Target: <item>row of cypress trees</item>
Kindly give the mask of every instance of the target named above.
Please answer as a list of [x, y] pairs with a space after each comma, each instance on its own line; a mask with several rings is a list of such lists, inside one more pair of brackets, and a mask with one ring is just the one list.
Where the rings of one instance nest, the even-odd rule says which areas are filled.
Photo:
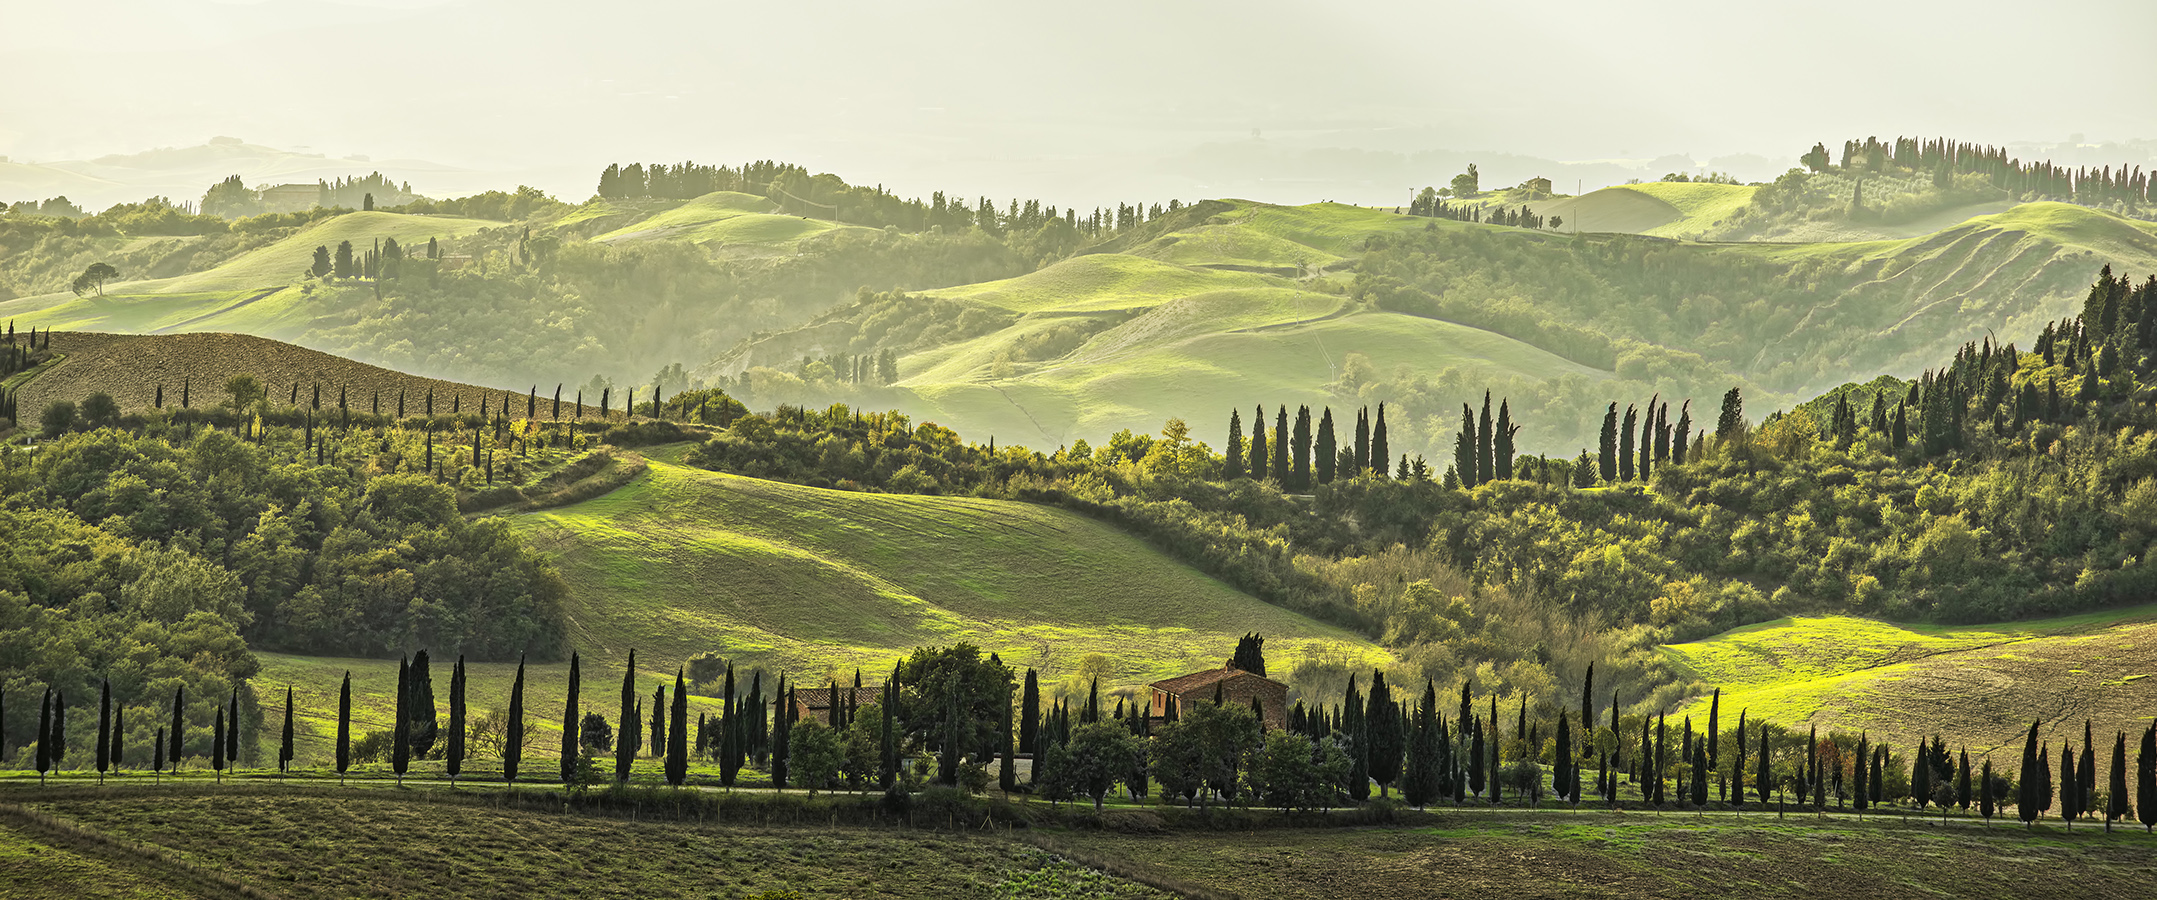
[[[1380, 403], [1374, 416], [1369, 406], [1358, 410], [1351, 443], [1343, 446], [1338, 439], [1332, 409], [1324, 407], [1314, 429], [1309, 406], [1299, 406], [1292, 426], [1286, 405], [1278, 408], [1270, 439], [1266, 428], [1263, 404], [1256, 409], [1252, 433], [1247, 445], [1239, 410], [1232, 410], [1226, 453], [1227, 476], [1231, 479], [1269, 479], [1289, 491], [1306, 492], [1314, 485], [1363, 476], [1386, 478], [1393, 463], [1389, 448], [1384, 404]], [[1395, 473], [1401, 478], [1422, 462], [1411, 463], [1404, 454]]]
[[[1805, 761], [1779, 780], [1769, 767], [1778, 743], [1764, 721], [1754, 728], [1741, 711], [1732, 764], [1721, 765], [1720, 691], [1712, 697], [1704, 732], [1684, 718], [1676, 749], [1666, 715], [1643, 716], [1637, 744], [1620, 739], [1605, 752], [1591, 738], [1596, 714], [1593, 666], [1584, 680], [1578, 729], [1571, 711], [1560, 711], [1553, 742], [1551, 790], [1559, 800], [1577, 805], [1590, 792], [1614, 805], [1620, 801], [1620, 778], [1632, 780], [1644, 804], [1666, 806], [1675, 763], [1679, 806], [1706, 807], [1712, 773], [1718, 801], [1743, 806], [1750, 790], [1762, 806], [1775, 795], [1825, 810], [1830, 787], [1861, 813], [1882, 804], [1889, 749], [1862, 736], [1848, 770], [1855, 787], [1846, 793], [1840, 753], [1811, 730], [1804, 740]], [[1487, 711], [1476, 710], [1471, 685], [1464, 683], [1450, 720], [1429, 680], [1418, 703], [1395, 699], [1382, 671], [1373, 671], [1367, 695], [1352, 677], [1339, 705], [1296, 704], [1285, 715], [1287, 731], [1339, 748], [1348, 764], [1338, 790], [1355, 803], [1400, 787], [1404, 801], [1419, 806], [1441, 801], [1500, 803], [1508, 781], [1497, 696], [1490, 696]], [[663, 775], [671, 785], [685, 784], [690, 750], [720, 762], [720, 784], [732, 787], [749, 759], [769, 767], [773, 786], [788, 787], [791, 732], [799, 720], [799, 688], [780, 677], [768, 716], [759, 672], [744, 693], [730, 663], [725, 670], [719, 719], [688, 722], [686, 672], [678, 669], [671, 699], [661, 683], [653, 694], [648, 746], [664, 756]], [[2038, 722], [2028, 730], [2017, 786], [2017, 815], [2028, 825], [2054, 809], [2064, 822], [2101, 815], [2105, 825], [2137, 815], [2146, 828], [2157, 825], [2157, 722], [2142, 733], [2130, 792], [2128, 733], [2115, 733], [2102, 793], [2093, 724], [2086, 721], [2079, 758], [2070, 739], [2062, 741], [2058, 778]], [[1074, 766], [1073, 726], [1111, 720], [1100, 700], [1098, 678], [1082, 707], [1059, 701], [1044, 711], [1036, 672], [1027, 670], [1019, 701], [1003, 703], [1000, 786], [1015, 790], [1015, 752]], [[1919, 744], [1912, 762], [1908, 794], [1915, 808], [1960, 806], [1991, 818], [2003, 784], [1988, 758], [1974, 772], [1967, 749], [1955, 757], [1938, 737]], [[426, 652], [400, 660], [390, 763], [399, 782], [437, 739]], [[582, 735], [581, 658], [571, 654], [557, 777], [565, 784], [586, 783], [589, 745]], [[632, 650], [621, 683], [614, 779], [625, 783], [644, 742], [644, 710]], [[461, 655], [451, 677], [444, 771], [453, 782], [463, 774], [468, 748], [467, 668]], [[48, 688], [40, 705], [34, 761], [41, 778], [67, 757], [65, 696]], [[511, 688], [501, 756], [503, 781], [513, 784], [521, 777], [526, 738], [525, 663], [520, 659]], [[101, 779], [125, 760], [123, 707], [114, 707], [109, 680], [100, 691], [95, 765]], [[216, 709], [210, 764], [220, 777], [241, 757], [239, 690]], [[169, 727], [159, 727], [152, 749], [152, 771], [178, 770], [187, 733], [185, 688], [175, 691]], [[893, 714], [898, 684], [897, 672], [883, 687], [879, 784], [893, 790], [899, 761]], [[340, 686], [334, 764], [341, 779], [353, 765], [351, 675]], [[1542, 757], [1541, 723], [1531, 721], [1524, 696], [1514, 719], [1515, 765]], [[851, 691], [830, 686], [831, 727], [845, 729], [859, 709], [860, 672]], [[288, 772], [294, 760], [296, 704], [286, 688], [277, 769]], [[1139, 738], [1151, 737], [1153, 715], [1119, 703], [1113, 716]], [[964, 742], [954, 735], [941, 742], [940, 779], [954, 784]], [[1139, 796], [1146, 790], [1143, 758], [1119, 777]], [[1542, 796], [1541, 772], [1531, 769], [1526, 770], [1530, 800]], [[1609, 733], [1619, 735], [1619, 696], [1611, 692]], [[1239, 645], [1239, 657], [1257, 656], [1254, 634]], [[4, 734], [5, 693], [0, 691], [0, 734]], [[1255, 697], [1250, 703], [1257, 722], [1266, 714]], [[1178, 721], [1178, 706], [1170, 704], [1163, 721]]]

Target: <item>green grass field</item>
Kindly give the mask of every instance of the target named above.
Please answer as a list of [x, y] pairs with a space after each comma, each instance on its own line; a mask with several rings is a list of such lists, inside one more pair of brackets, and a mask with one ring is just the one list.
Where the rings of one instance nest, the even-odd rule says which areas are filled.
[[1126, 310], [1150, 307], [1202, 292], [1279, 285], [1281, 280], [1256, 274], [1195, 268], [1124, 254], [1094, 254], [1074, 257], [1029, 274], [1010, 279], [924, 292], [928, 295], [976, 301], [1021, 312]]
[[[1789, 618], [1730, 631], [1705, 640], [1666, 646], [1662, 651], [1674, 665], [1723, 690], [1724, 718], [1742, 708], [1789, 727], [1812, 723], [1841, 731], [1863, 731], [1904, 744], [1937, 732], [1974, 752], [2018, 744], [2031, 719], [2075, 729], [2087, 718], [2102, 732], [2145, 727], [2157, 708], [2157, 608], [2144, 606], [2071, 617], [1991, 626], [1955, 627], [1907, 626], [1850, 617]], [[1679, 713], [1702, 716], [1708, 705], [1701, 699]]]
[[700, 244], [791, 244], [806, 238], [850, 227], [828, 221], [774, 213], [775, 205], [763, 197], [735, 192], [714, 192], [593, 238], [601, 242], [628, 240], [674, 239]]
[[517, 516], [513, 524], [534, 548], [553, 555], [572, 591], [568, 612], [573, 643], [593, 660], [618, 661], [633, 647], [642, 662], [666, 670], [697, 653], [716, 652], [816, 681], [860, 667], [873, 675], [916, 647], [969, 641], [1015, 665], [1040, 668], [1050, 680], [1065, 676], [1091, 653], [1106, 655], [1110, 669], [1102, 687], [1129, 687], [1220, 663], [1246, 631], [1267, 635], [1269, 656], [1285, 669], [1304, 652], [1342, 653], [1375, 662], [1386, 654], [1358, 637], [1251, 598], [1163, 556], [1136, 538], [1069, 512], [1007, 501], [841, 492], [719, 474], [654, 462], [646, 476], [608, 495], [564, 508]]

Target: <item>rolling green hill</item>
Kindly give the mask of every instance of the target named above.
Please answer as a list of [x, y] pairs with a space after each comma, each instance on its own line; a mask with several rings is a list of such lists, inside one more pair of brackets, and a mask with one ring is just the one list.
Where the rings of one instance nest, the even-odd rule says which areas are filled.
[[1758, 187], [1726, 184], [1660, 182], [1607, 187], [1576, 197], [1559, 198], [1529, 205], [1540, 215], [1563, 217], [1563, 231], [1624, 233], [1673, 238], [1699, 236], [1711, 230], [1713, 226], [1750, 203]]
[[[1814, 723], [1831, 730], [1867, 733], [1903, 746], [1939, 732], [1953, 745], [1990, 752], [2005, 746], [2015, 753], [2031, 720], [2042, 720], [2047, 728], [2076, 728], [2087, 718], [2109, 729], [2149, 720], [2157, 707], [2157, 609], [2147, 606], [2064, 618], [1974, 627], [1910, 626], [1846, 617], [1789, 618], [1742, 628], [1700, 641], [1666, 646], [1663, 652], [1678, 667], [1723, 690], [1723, 724], [1741, 708], [1789, 727]], [[1708, 711], [1705, 699], [1679, 712], [1700, 718]]]
[[169, 278], [116, 282], [107, 286], [104, 296], [77, 297], [65, 293], [22, 298], [0, 304], [0, 316], [15, 321], [19, 327], [50, 327], [68, 330], [147, 333], [163, 331], [224, 331], [287, 339], [303, 332], [322, 312], [325, 299], [298, 288], [318, 246], [335, 249], [340, 242], [350, 241], [357, 253], [373, 248], [375, 241], [394, 238], [417, 256], [430, 238], [452, 239], [504, 223], [475, 219], [429, 216], [374, 211], [349, 213], [318, 222], [272, 243], [241, 254], [210, 269]]
[[967, 641], [1000, 654], [1011, 664], [1041, 668], [1052, 680], [1070, 673], [1089, 653], [1105, 654], [1112, 670], [1103, 687], [1132, 685], [1218, 664], [1244, 632], [1267, 635], [1269, 660], [1284, 670], [1306, 652], [1379, 659], [1383, 652], [1353, 635], [1258, 601], [1163, 556], [1135, 538], [1075, 514], [1014, 502], [834, 491], [711, 473], [655, 462], [643, 478], [602, 498], [513, 520], [534, 548], [553, 555], [569, 585], [572, 642], [594, 659], [616, 659], [632, 648], [655, 663], [713, 651], [820, 678], [826, 669], [879, 671], [916, 646]]
[[833, 222], [771, 212], [775, 205], [761, 196], [725, 191], [708, 194], [593, 238], [597, 242], [671, 239], [700, 244], [790, 245], [803, 239], [850, 227]]

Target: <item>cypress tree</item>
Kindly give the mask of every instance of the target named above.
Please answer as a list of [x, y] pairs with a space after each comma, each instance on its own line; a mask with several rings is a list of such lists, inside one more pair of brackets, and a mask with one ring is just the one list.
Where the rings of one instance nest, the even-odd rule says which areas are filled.
[[652, 700], [653, 712], [650, 717], [650, 728], [649, 749], [653, 757], [662, 757], [667, 749], [667, 720], [668, 710], [663, 682], [655, 688]]
[[1358, 410], [1354, 435], [1353, 454], [1353, 469], [1352, 476], [1359, 476], [1370, 469], [1372, 456], [1370, 442], [1369, 408], [1365, 407]]
[[1770, 790], [1773, 786], [1771, 770], [1771, 737], [1767, 723], [1763, 722], [1759, 731], [1759, 739], [1757, 769], [1755, 780], [1755, 788], [1760, 802], [1764, 807], [1769, 801]]
[[1284, 405], [1278, 409], [1271, 445], [1272, 458], [1271, 462], [1272, 476], [1277, 486], [1285, 490], [1291, 486], [1288, 418], [1288, 411]]
[[1616, 405], [1614, 401], [1609, 405], [1603, 420], [1599, 441], [1599, 469], [1602, 482], [1611, 483], [1617, 481], [1618, 431], [1618, 414]]
[[685, 782], [687, 762], [687, 743], [686, 724], [687, 710], [685, 681], [682, 670], [678, 669], [675, 694], [673, 700], [670, 729], [666, 751], [666, 778], [671, 785], [678, 787]]
[[42, 783], [47, 772], [51, 769], [53, 762], [51, 753], [50, 738], [52, 731], [52, 689], [48, 686], [45, 691], [41, 706], [40, 720], [36, 736], [37, 742], [35, 757], [35, 765]]
[[1929, 757], [1930, 753], [1926, 745], [1921, 742], [1913, 760], [1910, 781], [1910, 788], [1913, 802], [1916, 808], [1922, 811], [1930, 800], [1932, 792], [1931, 779], [1933, 772]]
[[1980, 814], [1987, 822], [1988, 828], [1990, 819], [1995, 815], [1994, 792], [1992, 785], [1992, 764], [1988, 757], [1982, 764], [1980, 779], [1980, 792], [1977, 799]]
[[1618, 435], [1617, 467], [1619, 480], [1630, 481], [1635, 478], [1635, 433], [1637, 417], [1637, 408], [1629, 405], [1626, 409]]
[[2129, 802], [2129, 790], [2127, 781], [2126, 752], [2126, 737], [2124, 732], [2117, 732], [2107, 787], [2107, 803], [2104, 812], [2107, 832], [2111, 830], [2111, 822], [2116, 819], [2132, 819], [2132, 808]]
[[1271, 461], [1271, 456], [1268, 446], [1267, 420], [1263, 414], [1263, 405], [1256, 407], [1254, 415], [1248, 460], [1249, 476], [1257, 480], [1264, 480], [1268, 477]]
[[581, 757], [580, 735], [581, 715], [579, 698], [581, 685], [581, 664], [579, 654], [573, 650], [568, 678], [563, 723], [563, 735], [560, 768], [561, 781], [566, 785], [573, 783], [575, 779], [577, 764]]
[[212, 766], [216, 773], [218, 781], [221, 782], [225, 767], [227, 749], [225, 739], [225, 708], [221, 704], [215, 709], [212, 750]]
[[450, 691], [450, 722], [446, 754], [446, 771], [454, 785], [466, 754], [466, 697], [467, 677], [464, 658], [461, 653], [454, 666]]
[[1956, 797], [1956, 805], [1966, 812], [1971, 804], [1972, 799], [1971, 768], [1966, 747], [1960, 753], [1955, 785]]
[[[1014, 705], [1008, 691], [1003, 696], [1001, 735], [999, 746], [1001, 758], [997, 787], [1008, 797], [1016, 788], [1014, 712]], [[889, 717], [885, 721], [885, 734], [889, 732]]]
[[1556, 736], [1556, 744], [1553, 755], [1553, 790], [1562, 801], [1573, 793], [1574, 788], [1570, 780], [1577, 777], [1577, 773], [1570, 768], [1572, 744], [1568, 713], [1561, 710]]
[[164, 726], [159, 726], [156, 731], [156, 735], [153, 742], [153, 775], [161, 775], [164, 769], [166, 750], [166, 730]]
[[1372, 427], [1371, 446], [1371, 470], [1374, 476], [1380, 478], [1386, 477], [1388, 463], [1391, 458], [1389, 448], [1384, 403], [1380, 402]]
[[1308, 406], [1299, 407], [1293, 434], [1294, 467], [1292, 477], [1293, 488], [1298, 492], [1308, 492], [1312, 484], [1312, 476], [1310, 459], [1312, 439], [1312, 422]]
[[397, 694], [394, 709], [392, 763], [393, 771], [400, 785], [402, 778], [408, 769], [410, 757], [409, 711], [408, 702], [410, 692], [408, 659], [401, 657], [397, 686]]
[[1867, 772], [1868, 758], [1870, 754], [1868, 737], [1861, 735], [1853, 762], [1853, 781], [1856, 787], [1853, 792], [1853, 808], [1861, 814], [1867, 810], [1869, 805], [1869, 792], [1866, 788], [1869, 783]]
[[1018, 728], [1019, 752], [1033, 758], [1038, 752], [1038, 732], [1040, 712], [1040, 698], [1036, 671], [1030, 667], [1025, 674]]
[[284, 719], [281, 734], [279, 756], [279, 770], [281, 775], [288, 772], [292, 761], [295, 757], [294, 747], [295, 741], [295, 724], [293, 694], [292, 688], [288, 685]]
[[1687, 462], [1688, 438], [1692, 427], [1689, 415], [1690, 400], [1688, 398], [1681, 406], [1681, 414], [1672, 439], [1671, 458], [1677, 465]]
[[1453, 470], [1463, 489], [1472, 489], [1480, 483], [1476, 477], [1476, 431], [1472, 408], [1463, 402], [1461, 425], [1456, 435]]
[[[1497, 422], [1493, 436], [1494, 478], [1501, 480], [1511, 480], [1514, 476], [1515, 453], [1514, 437], [1520, 429], [1510, 421], [1509, 400], [1501, 400]], [[1381, 404], [1381, 425], [1383, 409]]]
[[1485, 742], [1484, 725], [1480, 721], [1475, 724], [1469, 747], [1469, 757], [1467, 763], [1468, 772], [1467, 785], [1469, 792], [1475, 795], [1483, 795], [1485, 788]]
[[1736, 744], [1733, 764], [1730, 770], [1730, 787], [1728, 791], [1729, 798], [1742, 808], [1745, 802], [1745, 770], [1747, 758], [1747, 743], [1749, 739], [1747, 728], [1747, 710], [1741, 708], [1741, 717], [1736, 733]]
[[1322, 409], [1315, 436], [1314, 461], [1317, 483], [1326, 484], [1333, 482], [1336, 478], [1354, 474], [1338, 468], [1341, 460], [1330, 406]]
[[2040, 814], [2040, 800], [2037, 792], [2041, 781], [2039, 763], [2040, 750], [2038, 733], [2039, 723], [2034, 721], [2028, 732], [2018, 779], [2017, 813], [2027, 828]]
[[1490, 403], [1491, 395], [1487, 389], [1477, 426], [1476, 453], [1476, 484], [1489, 483], [1495, 476], [1492, 411]]
[[101, 680], [101, 688], [95, 763], [100, 785], [111, 762], [111, 698], [109, 678]]
[[[1243, 478], [1245, 474], [1244, 459], [1244, 446], [1240, 410], [1232, 409], [1232, 415], [1225, 452], [1227, 477], [1231, 480]], [[1322, 430], [1322, 440], [1330, 438], [1330, 434]], [[1330, 426], [1330, 409], [1326, 421]]]
[[773, 788], [783, 790], [787, 787], [788, 775], [788, 759], [792, 714], [795, 707], [795, 697], [793, 691], [782, 674], [777, 684], [771, 729], [771, 773]]
[[184, 688], [176, 688], [172, 709], [170, 735], [169, 757], [173, 770], [177, 772], [183, 757], [184, 745], [185, 716]]
[[2080, 793], [2080, 783], [2077, 772], [2075, 755], [2070, 742], [2064, 740], [2059, 783], [2059, 813], [2071, 831], [2073, 821], [2081, 814], [2082, 800]]
[[895, 725], [895, 713], [899, 697], [899, 671], [897, 664], [883, 689], [879, 735], [880, 743], [880, 786], [889, 793], [898, 789], [897, 775], [899, 764], [898, 748], [899, 734]]
[[2135, 807], [2138, 812], [2138, 821], [2145, 826], [2146, 833], [2151, 832], [2157, 824], [2157, 722], [2153, 722], [2142, 736], [2137, 759], [2137, 781]]
[[[1718, 764], [1719, 734], [1719, 711], [1720, 687], [1714, 690], [1707, 722], [1707, 732], [1705, 736], [1707, 766], [1711, 771]], [[1722, 795], [1727, 801], [1727, 787]]]
[[1691, 791], [1691, 800], [1696, 809], [1705, 807], [1708, 799], [1707, 774], [1712, 766], [1703, 742], [1696, 742], [1693, 753], [1693, 767]]
[[731, 787], [735, 784], [740, 766], [740, 744], [738, 740], [739, 723], [742, 719], [741, 712], [737, 703], [734, 665], [730, 662], [726, 668], [722, 700], [724, 719], [719, 737], [719, 748], [722, 786]]
[[641, 735], [641, 723], [636, 720], [635, 651], [630, 649], [620, 692], [619, 730], [615, 750], [615, 780], [619, 783], [626, 783], [629, 778], [639, 739]]
[[2077, 767], [2078, 781], [2078, 793], [2076, 805], [2077, 815], [2081, 817], [2102, 811], [2091, 808], [2095, 801], [2098, 768], [2095, 755], [2094, 740], [2090, 720], [2085, 719], [2085, 740]]
[[521, 761], [524, 733], [524, 705], [525, 661], [522, 654], [512, 687], [503, 755], [503, 775], [505, 782], [513, 788]]
[[1382, 797], [1389, 796], [1389, 789], [1400, 777], [1406, 749], [1406, 738], [1399, 715], [1382, 671], [1374, 671], [1372, 686], [1363, 717], [1370, 747], [1368, 755], [1370, 775], [1379, 784]]

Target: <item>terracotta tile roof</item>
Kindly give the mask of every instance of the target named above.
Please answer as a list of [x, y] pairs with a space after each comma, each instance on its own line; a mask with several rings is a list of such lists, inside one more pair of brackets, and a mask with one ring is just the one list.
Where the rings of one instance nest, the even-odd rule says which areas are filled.
[[1235, 668], [1231, 665], [1225, 665], [1218, 669], [1207, 670], [1152, 683], [1149, 687], [1178, 696], [1211, 686], [1218, 682], [1238, 676], [1246, 675], [1263, 680], [1271, 680]]

